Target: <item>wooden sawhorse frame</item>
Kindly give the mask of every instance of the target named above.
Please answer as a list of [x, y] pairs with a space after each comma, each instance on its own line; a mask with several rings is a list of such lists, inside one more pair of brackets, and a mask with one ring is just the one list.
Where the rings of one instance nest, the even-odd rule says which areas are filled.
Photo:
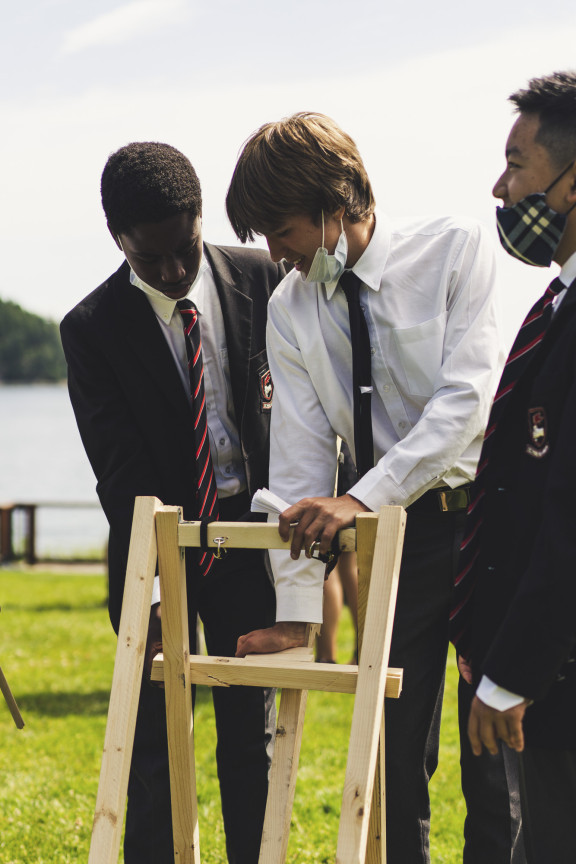
[[[378, 740], [383, 740], [384, 696], [399, 697], [403, 670], [387, 669], [406, 515], [402, 507], [384, 507], [378, 514], [359, 514], [356, 521], [359, 593], [360, 665], [354, 666], [310, 663], [315, 628], [309, 628], [309, 647], [241, 659], [190, 655], [187, 614], [184, 547], [200, 547], [200, 522], [182, 522], [179, 507], [165, 506], [155, 498], [136, 498], [122, 611], [89, 859], [89, 864], [117, 864], [123, 823], [153, 585], [157, 560], [161, 579], [163, 652], [153, 663], [152, 679], [165, 682], [175, 860], [179, 864], [200, 864], [194, 752], [191, 684], [272, 686], [282, 688], [275, 747], [259, 864], [281, 864], [285, 861], [307, 694], [309, 689], [352, 693], [356, 691], [335, 864], [382, 864], [386, 861], [384, 811], [384, 754]], [[215, 522], [208, 526], [208, 542], [225, 537], [225, 548], [289, 548], [289, 543], [281, 540], [275, 524]], [[353, 532], [341, 532], [341, 548], [354, 550]]]

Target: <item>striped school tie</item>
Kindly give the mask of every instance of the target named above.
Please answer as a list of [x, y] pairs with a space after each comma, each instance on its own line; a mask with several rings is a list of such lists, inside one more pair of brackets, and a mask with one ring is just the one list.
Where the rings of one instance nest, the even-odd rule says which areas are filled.
[[[209, 517], [213, 520], [218, 518], [218, 504], [217, 489], [210, 452], [204, 382], [204, 373], [202, 357], [202, 349], [197, 309], [192, 301], [185, 299], [177, 301], [177, 306], [181, 314], [184, 328], [191, 392], [191, 399], [194, 422], [195, 438], [195, 458], [197, 470], [198, 486], [196, 494], [197, 500], [197, 516], [200, 520]], [[214, 557], [211, 553], [200, 550], [198, 563], [203, 576], [208, 573], [213, 563]]]
[[482, 447], [475, 480], [472, 486], [463, 539], [460, 549], [458, 572], [454, 588], [450, 618], [450, 638], [459, 654], [468, 659], [469, 643], [468, 626], [470, 622], [473, 604], [471, 600], [476, 580], [475, 566], [480, 552], [485, 490], [486, 471], [490, 458], [496, 430], [515, 385], [534, 356], [552, 318], [553, 298], [566, 287], [557, 277], [548, 287], [542, 297], [534, 304], [520, 328], [504, 368], [492, 407]]

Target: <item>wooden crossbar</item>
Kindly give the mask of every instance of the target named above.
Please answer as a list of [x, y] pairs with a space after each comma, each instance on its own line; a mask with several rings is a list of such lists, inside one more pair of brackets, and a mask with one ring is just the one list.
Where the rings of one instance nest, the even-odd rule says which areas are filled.
[[[358, 666], [354, 665], [319, 663], [306, 663], [301, 660], [292, 660], [284, 657], [284, 651], [274, 655], [252, 655], [248, 658], [216, 657], [193, 655], [189, 658], [190, 674], [191, 683], [208, 686], [229, 686], [234, 685], [264, 687], [273, 687], [285, 689], [301, 689], [350, 694], [357, 692]], [[402, 670], [397, 668], [387, 668], [385, 697], [398, 699], [402, 686]], [[155, 657], [152, 666], [151, 680], [155, 682], [164, 682], [165, 673], [163, 653]]]
[[[387, 667], [406, 513], [399, 507], [383, 507], [380, 514], [359, 514], [355, 531], [340, 532], [340, 547], [350, 552], [358, 546], [360, 659], [358, 667], [310, 663], [317, 625], [308, 625], [307, 648], [239, 659], [190, 655], [188, 632], [184, 547], [200, 547], [200, 524], [183, 522], [179, 508], [164, 506], [155, 498], [140, 498], [136, 501], [116, 659], [92, 838], [89, 864], [116, 864], [118, 858], [156, 559], [161, 581], [163, 653], [154, 660], [152, 678], [165, 684], [175, 860], [179, 864], [200, 864], [200, 854], [191, 693], [192, 682], [218, 686], [244, 685], [282, 687], [260, 859], [260, 864], [284, 864], [286, 853], [308, 689], [356, 694], [335, 864], [385, 864], [384, 784], [383, 725], [384, 696], [399, 697], [403, 671]], [[290, 542], [281, 541], [275, 524], [218, 522], [208, 526], [208, 543], [227, 548], [289, 548]]]
[[[237, 548], [250, 549], [290, 549], [293, 528], [290, 529], [289, 540], [283, 541], [280, 536], [277, 523], [239, 522], [227, 522], [217, 521], [207, 525], [207, 544], [209, 548], [217, 549], [219, 544], [215, 541], [219, 538], [223, 539], [222, 550]], [[200, 547], [200, 522], [185, 522], [179, 521], [177, 529], [177, 542], [180, 547]], [[356, 531], [352, 529], [345, 529], [339, 532], [339, 550], [344, 551], [356, 551]]]

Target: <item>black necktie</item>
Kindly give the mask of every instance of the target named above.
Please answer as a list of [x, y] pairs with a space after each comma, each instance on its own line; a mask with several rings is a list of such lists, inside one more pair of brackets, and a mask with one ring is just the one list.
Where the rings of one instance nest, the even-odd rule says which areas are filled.
[[348, 303], [352, 350], [353, 377], [354, 429], [356, 464], [358, 476], [361, 477], [374, 466], [374, 456], [371, 409], [372, 380], [371, 371], [371, 349], [368, 329], [364, 314], [360, 304], [359, 292], [361, 281], [351, 270], [346, 270], [341, 277], [339, 283], [345, 294]]
[[483, 443], [475, 480], [472, 488], [465, 526], [464, 537], [461, 545], [457, 577], [455, 583], [450, 619], [451, 639], [459, 652], [467, 657], [468, 647], [467, 630], [471, 615], [471, 598], [476, 580], [475, 566], [480, 550], [480, 541], [483, 518], [486, 472], [494, 440], [494, 434], [515, 385], [533, 357], [552, 319], [553, 299], [565, 286], [557, 277], [530, 310], [519, 331], [505, 365], [493, 403]]
[[[176, 303], [183, 319], [190, 383], [195, 436], [195, 458], [197, 469], [197, 513], [199, 520], [207, 517], [218, 518], [218, 506], [217, 489], [210, 452], [204, 384], [204, 375], [198, 311], [192, 301], [184, 299]], [[213, 555], [200, 549], [198, 562], [202, 573], [206, 576], [213, 562]]]

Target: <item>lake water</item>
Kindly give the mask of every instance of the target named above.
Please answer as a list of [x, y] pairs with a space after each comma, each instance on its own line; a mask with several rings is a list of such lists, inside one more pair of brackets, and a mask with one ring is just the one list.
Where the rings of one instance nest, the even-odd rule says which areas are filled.
[[12, 503], [81, 502], [96, 505], [88, 509], [57, 509], [40, 507], [37, 512], [36, 546], [38, 556], [71, 556], [104, 549], [107, 533], [107, 522], [100, 508], [95, 490], [95, 479], [81, 442], [65, 385], [0, 385], [0, 504]]

